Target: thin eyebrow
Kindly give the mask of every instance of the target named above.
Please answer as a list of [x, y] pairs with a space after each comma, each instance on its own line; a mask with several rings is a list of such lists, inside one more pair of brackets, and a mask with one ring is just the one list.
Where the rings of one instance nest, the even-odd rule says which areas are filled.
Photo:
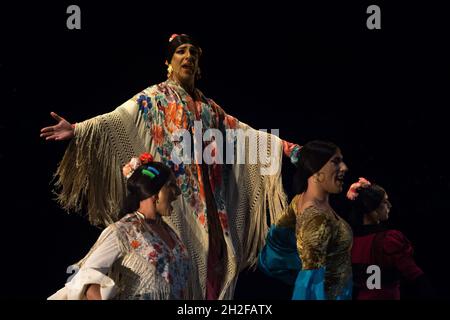
[[184, 45], [186, 46], [180, 46], [177, 48], [177, 52], [179, 50], [185, 50], [187, 49], [196, 53], [197, 55], [199, 51], [198, 50], [196, 47], [192, 46]]
[[198, 52], [198, 50], [195, 46], [187, 45], [182, 45], [178, 47], [177, 50], [183, 50], [189, 48], [190, 50], [194, 50], [194, 51]]

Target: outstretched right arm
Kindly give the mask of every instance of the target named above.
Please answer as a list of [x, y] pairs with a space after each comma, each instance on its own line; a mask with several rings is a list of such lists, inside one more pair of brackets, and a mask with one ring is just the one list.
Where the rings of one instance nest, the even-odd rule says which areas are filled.
[[121, 207], [126, 186], [120, 169], [132, 157], [146, 150], [147, 143], [150, 139], [144, 118], [140, 109], [137, 95], [110, 112], [77, 123], [75, 128], [65, 119], [53, 113], [52, 117], [57, 121], [56, 125], [42, 129], [41, 136], [47, 140], [71, 140], [67, 147], [63, 158], [59, 164], [55, 176], [55, 191], [57, 195], [57, 200], [63, 209], [69, 212], [79, 212], [86, 208], [91, 223], [95, 225], [107, 226], [117, 220], [117, 214]]
[[56, 125], [51, 126], [41, 129], [40, 137], [46, 140], [55, 140], [53, 141], [62, 140], [69, 140], [74, 137], [75, 125], [73, 125], [63, 118], [54, 112], [51, 112], [50, 115], [57, 121]]

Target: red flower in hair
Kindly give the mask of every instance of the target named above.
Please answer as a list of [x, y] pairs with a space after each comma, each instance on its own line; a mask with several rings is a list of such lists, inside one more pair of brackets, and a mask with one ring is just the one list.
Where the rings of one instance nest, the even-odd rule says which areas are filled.
[[150, 154], [146, 152], [142, 154], [141, 153], [139, 160], [140, 158], [141, 163], [144, 164], [148, 164], [149, 162], [153, 162], [153, 156]]
[[180, 35], [178, 34], [172, 34], [170, 38], [169, 37], [169, 42], [170, 42], [175, 38]]

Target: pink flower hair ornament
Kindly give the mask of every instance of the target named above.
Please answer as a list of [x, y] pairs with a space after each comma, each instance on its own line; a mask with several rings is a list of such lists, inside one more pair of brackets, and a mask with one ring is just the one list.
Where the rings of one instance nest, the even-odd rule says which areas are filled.
[[362, 177], [360, 177], [358, 181], [358, 182], [352, 184], [349, 189], [346, 196], [347, 196], [348, 199], [353, 201], [357, 198], [359, 194], [357, 190], [361, 188], [366, 188], [370, 186], [371, 184], [368, 180]]
[[170, 42], [174, 41], [172, 40], [179, 36], [186, 36], [186, 34], [172, 34], [170, 38], [169, 37], [169, 42]]
[[133, 174], [136, 169], [142, 165], [148, 164], [148, 163], [153, 161], [153, 156], [147, 152], [142, 154], [138, 157], [134, 157], [122, 168], [122, 172], [124, 176], [127, 179]]

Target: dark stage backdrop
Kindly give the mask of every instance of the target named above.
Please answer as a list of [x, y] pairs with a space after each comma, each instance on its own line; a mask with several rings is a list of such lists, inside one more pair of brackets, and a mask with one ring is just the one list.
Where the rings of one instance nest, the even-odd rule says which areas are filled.
[[[23, 3], [1, 5], [0, 93], [1, 229], [0, 297], [43, 299], [62, 287], [67, 277], [65, 268], [85, 255], [101, 231], [89, 225], [85, 217], [64, 213], [53, 200], [51, 179], [68, 143], [48, 143], [39, 138], [39, 129], [53, 123], [49, 111], [55, 111], [74, 123], [110, 111], [146, 87], [165, 80], [164, 52], [168, 37], [173, 33], [187, 33], [198, 39], [205, 51], [201, 63], [203, 77], [197, 86], [232, 115], [258, 129], [280, 129], [281, 138], [301, 144], [314, 139], [332, 140], [341, 147], [349, 170], [346, 187], [361, 175], [384, 186], [392, 202], [391, 225], [403, 231], [415, 246], [417, 263], [425, 270], [441, 297], [450, 298], [448, 260], [450, 174], [447, 154], [449, 122], [445, 110], [448, 106], [449, 69], [448, 28], [445, 9], [434, 2], [351, 3], [347, 1], [319, 2], [315, 4], [259, 3], [244, 6], [240, 3], [219, 2], [201, 5], [175, 2], [158, 3], [153, 1], [93, 4], [86, 1], [62, 1], [58, 3]], [[235, 298], [290, 298], [290, 288], [257, 272], [242, 273]], [[368, 30], [366, 9], [372, 3], [381, 7], [382, 30]], [[77, 3], [81, 9], [81, 30], [68, 30], [66, 8]], [[293, 166], [285, 160], [283, 167], [285, 189], [291, 198]], [[345, 217], [348, 210], [343, 194], [332, 198], [338, 212]]]

